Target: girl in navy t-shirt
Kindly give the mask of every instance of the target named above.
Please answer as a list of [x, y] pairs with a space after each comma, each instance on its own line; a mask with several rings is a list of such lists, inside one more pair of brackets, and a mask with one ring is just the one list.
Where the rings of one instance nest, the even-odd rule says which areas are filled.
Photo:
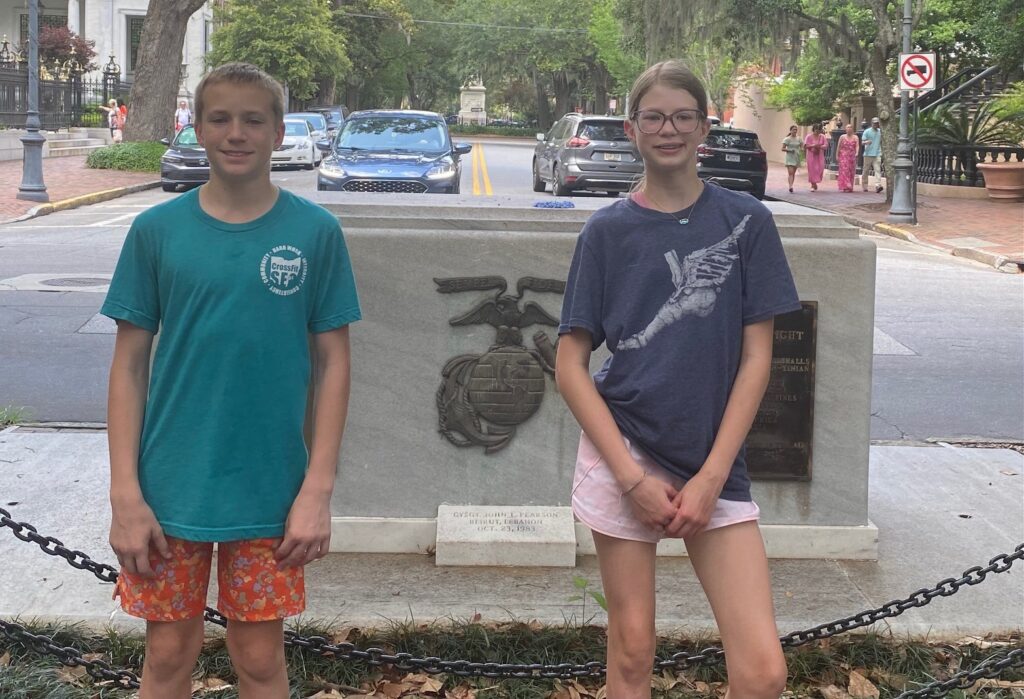
[[[743, 445], [767, 385], [771, 365], [774, 316], [801, 308], [771, 212], [753, 197], [702, 182], [697, 173], [697, 149], [708, 133], [706, 92], [696, 77], [678, 61], [665, 61], [646, 70], [632, 87], [625, 129], [645, 162], [645, 178], [631, 196], [593, 214], [579, 237], [569, 273], [559, 332], [556, 377], [559, 389], [583, 429], [572, 492], [573, 513], [593, 530], [608, 607], [608, 696], [648, 697], [655, 646], [655, 556], [658, 539], [681, 536], [718, 621], [729, 672], [730, 696], [745, 699], [776, 699], [786, 687], [786, 666], [778, 638], [765, 551], [757, 522], [759, 511], [750, 494]], [[589, 372], [590, 352], [605, 343], [612, 355], [592, 378]]]

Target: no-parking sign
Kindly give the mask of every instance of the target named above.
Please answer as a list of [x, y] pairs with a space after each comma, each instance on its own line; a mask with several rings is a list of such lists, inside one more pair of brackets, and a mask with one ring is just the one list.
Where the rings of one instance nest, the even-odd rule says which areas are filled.
[[909, 54], [900, 54], [899, 61], [899, 68], [900, 90], [923, 91], [934, 89], [936, 80], [935, 71], [935, 53], [911, 53]]

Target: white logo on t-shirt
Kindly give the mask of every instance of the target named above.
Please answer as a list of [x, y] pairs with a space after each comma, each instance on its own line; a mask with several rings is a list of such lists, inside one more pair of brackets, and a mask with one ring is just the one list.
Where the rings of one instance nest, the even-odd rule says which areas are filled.
[[260, 273], [263, 282], [271, 292], [283, 296], [291, 295], [298, 291], [306, 278], [308, 267], [307, 260], [300, 250], [290, 245], [280, 245], [275, 247], [262, 257], [260, 268]]

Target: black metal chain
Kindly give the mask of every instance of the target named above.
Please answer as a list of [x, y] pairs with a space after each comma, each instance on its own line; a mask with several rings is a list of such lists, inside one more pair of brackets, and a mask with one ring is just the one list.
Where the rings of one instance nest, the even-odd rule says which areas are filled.
[[92, 678], [103, 681], [111, 680], [124, 689], [139, 688], [140, 682], [138, 676], [127, 670], [115, 670], [107, 663], [98, 659], [86, 660], [76, 648], [56, 644], [51, 637], [34, 634], [17, 624], [0, 619], [0, 629], [7, 638], [23, 645], [40, 654], [55, 656], [64, 665], [70, 667], [83, 667]]
[[1018, 648], [1011, 651], [1001, 651], [992, 655], [971, 669], [958, 672], [952, 676], [948, 680], [936, 682], [921, 688], [900, 694], [896, 699], [935, 699], [946, 696], [953, 689], [970, 689], [978, 679], [998, 677], [1005, 670], [1009, 668], [1024, 666], [1024, 648]]
[[[508, 664], [462, 660], [449, 661], [434, 657], [417, 658], [408, 653], [389, 654], [381, 648], [358, 649], [348, 642], [333, 644], [321, 636], [305, 637], [287, 630], [284, 644], [322, 656], [365, 663], [370, 666], [390, 665], [402, 670], [416, 670], [432, 674], [451, 674], [462, 677], [477, 676], [493, 678], [512, 677], [573, 678], [602, 675], [606, 669], [602, 662], [546, 664]], [[1011, 554], [1000, 554], [992, 558], [986, 566], [975, 566], [963, 572], [960, 578], [946, 578], [931, 588], [921, 588], [904, 599], [891, 601], [877, 608], [780, 637], [782, 647], [794, 647], [873, 624], [880, 620], [897, 616], [909, 609], [924, 606], [937, 597], [949, 597], [963, 587], [980, 584], [989, 574], [1006, 572], [1018, 560], [1024, 559], [1024, 543], [1020, 543]], [[0, 507], [0, 525], [10, 528], [18, 539], [37, 544], [46, 554], [64, 558], [75, 568], [89, 570], [104, 582], [116, 582], [118, 571], [109, 565], [93, 562], [84, 552], [68, 550], [57, 538], [41, 536], [32, 525], [14, 521], [6, 510]], [[715, 664], [724, 660], [724, 650], [718, 647], [709, 647], [696, 653], [678, 652], [667, 658], [655, 658], [655, 669], [685, 669], [701, 665]], [[216, 610], [206, 606], [204, 617], [208, 622], [227, 627], [227, 619]]]

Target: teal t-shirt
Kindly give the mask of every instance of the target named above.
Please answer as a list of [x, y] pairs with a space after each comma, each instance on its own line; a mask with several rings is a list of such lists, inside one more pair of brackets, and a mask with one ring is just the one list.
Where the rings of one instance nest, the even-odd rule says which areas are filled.
[[881, 134], [880, 130], [873, 127], [864, 130], [861, 137], [862, 143], [866, 143], [863, 155], [871, 157], [878, 157], [881, 153]]
[[197, 189], [150, 209], [136, 218], [127, 236], [101, 313], [160, 334], [153, 362], [137, 467], [143, 494], [167, 535], [194, 541], [220, 541], [283, 536], [285, 519], [303, 481], [308, 460], [303, 428], [311, 365], [308, 334], [337, 329], [361, 318], [351, 264], [337, 219], [328, 211], [281, 188], [272, 210], [250, 223], [232, 224], [217, 220], [201, 210]]

